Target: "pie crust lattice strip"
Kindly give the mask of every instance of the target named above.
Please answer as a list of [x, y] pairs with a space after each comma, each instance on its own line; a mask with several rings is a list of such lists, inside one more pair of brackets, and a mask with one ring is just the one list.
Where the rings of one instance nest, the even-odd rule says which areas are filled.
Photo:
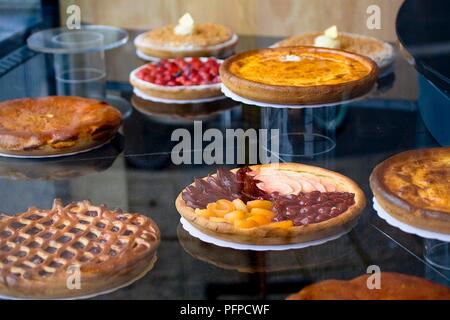
[[[60, 200], [55, 200], [52, 210], [42, 210], [30, 207], [27, 212], [13, 216], [0, 215], [0, 295], [22, 298], [60, 298], [89, 295], [119, 287], [144, 274], [150, 269], [156, 258], [156, 250], [160, 241], [160, 231], [151, 219], [143, 215], [127, 213], [120, 210], [110, 210], [105, 206], [95, 206], [88, 201], [84, 201], [63, 206]], [[72, 266], [78, 266], [80, 273], [81, 289], [71, 290], [67, 287], [68, 269]]]

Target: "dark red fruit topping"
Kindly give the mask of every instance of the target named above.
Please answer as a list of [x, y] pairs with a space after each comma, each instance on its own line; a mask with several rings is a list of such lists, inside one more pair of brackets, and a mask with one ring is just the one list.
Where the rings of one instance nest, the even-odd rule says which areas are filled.
[[175, 59], [164, 59], [157, 62], [150, 63], [146, 65], [137, 72], [136, 76], [140, 79], [154, 84], [166, 86], [188, 86], [214, 84], [220, 82], [219, 73], [219, 62], [214, 58], [208, 58], [206, 61], [199, 58], [177, 58]]

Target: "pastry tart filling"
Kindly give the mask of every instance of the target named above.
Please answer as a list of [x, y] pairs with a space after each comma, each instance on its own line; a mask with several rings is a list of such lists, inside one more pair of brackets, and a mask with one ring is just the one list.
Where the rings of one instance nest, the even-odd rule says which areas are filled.
[[[195, 209], [196, 214], [215, 222], [230, 223], [242, 228], [249, 228], [267, 225], [273, 227], [287, 228], [321, 222], [338, 216], [346, 211], [350, 207], [355, 204], [354, 193], [346, 192], [326, 191], [324, 184], [319, 183], [320, 179], [310, 174], [287, 171], [282, 171], [270, 169], [262, 169], [254, 171], [247, 167], [240, 169], [235, 173], [220, 168], [215, 176], [211, 176], [204, 180], [198, 179], [181, 194], [186, 203]], [[325, 182], [326, 187], [336, 191], [336, 186], [329, 182]], [[297, 180], [289, 176], [295, 176]]]
[[349, 229], [356, 224], [357, 220], [365, 205], [365, 197], [359, 187], [350, 179], [337, 173], [321, 168], [291, 163], [283, 164], [261, 165], [230, 170], [219, 169], [216, 174], [195, 181], [181, 192], [176, 201], [177, 209], [183, 217], [197, 228], [210, 235], [236, 242], [258, 244], [281, 244], [305, 242], [328, 237]]

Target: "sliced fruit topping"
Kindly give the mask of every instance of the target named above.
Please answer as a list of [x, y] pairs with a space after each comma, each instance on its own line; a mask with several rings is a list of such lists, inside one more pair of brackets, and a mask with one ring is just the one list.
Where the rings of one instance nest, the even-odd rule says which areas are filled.
[[231, 201], [225, 199], [221, 199], [213, 203], [208, 204], [206, 209], [196, 209], [195, 212], [199, 215], [208, 219], [213, 222], [223, 222], [232, 224], [239, 228], [252, 228], [267, 225], [271, 225], [273, 222], [274, 214], [271, 210], [272, 206], [272, 202], [265, 200], [261, 200], [249, 201], [246, 205], [242, 200], [238, 199]]
[[[196, 213], [206, 218], [215, 218], [210, 221], [231, 223], [240, 228], [250, 228], [268, 225], [279, 227], [299, 226], [322, 222], [335, 217], [345, 212], [355, 204], [355, 194], [347, 192], [338, 192], [335, 184], [330, 180], [324, 177], [319, 177], [309, 173], [298, 172], [274, 174], [267, 171], [253, 171], [249, 168], [241, 168], [236, 173], [220, 168], [215, 176], [210, 176], [205, 179], [196, 179], [193, 185], [189, 186], [182, 194], [183, 199], [189, 207], [196, 209]], [[264, 185], [277, 187], [272, 190], [259, 188], [260, 183], [264, 183]], [[279, 191], [290, 190], [286, 194]], [[281, 181], [275, 182], [281, 176]], [[265, 179], [269, 176], [273, 180]], [[265, 182], [260, 181], [261, 177]]]

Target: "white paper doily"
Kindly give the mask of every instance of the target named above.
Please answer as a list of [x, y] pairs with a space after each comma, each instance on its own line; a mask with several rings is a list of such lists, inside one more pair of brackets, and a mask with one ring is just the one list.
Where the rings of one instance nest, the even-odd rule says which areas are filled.
[[404, 232], [417, 235], [424, 238], [430, 239], [434, 239], [447, 242], [450, 242], [450, 234], [444, 234], [422, 229], [415, 227], [409, 225], [405, 223], [400, 221], [389, 214], [381, 207], [375, 198], [373, 198], [373, 207], [379, 217], [386, 221], [389, 224], [396, 227]]
[[207, 98], [201, 99], [185, 100], [181, 100], [169, 99], [159, 98], [147, 95], [137, 88], [134, 88], [133, 93], [137, 96], [145, 100], [149, 100], [155, 102], [169, 104], [189, 104], [202, 103], [211, 102], [219, 100], [226, 98], [226, 97], [222, 95], [214, 97]]
[[340, 233], [333, 236], [321, 239], [308, 242], [291, 244], [285, 245], [256, 245], [246, 244], [231, 242], [212, 237], [202, 232], [196, 228], [184, 218], [180, 218], [180, 221], [184, 229], [192, 236], [201, 240], [202, 241], [222, 247], [235, 249], [238, 250], [265, 251], [279, 251], [295, 249], [300, 249], [312, 246], [320, 245], [325, 243], [329, 241], [335, 240], [348, 233], [352, 228], [347, 229]]
[[0, 157], [14, 158], [25, 159], [36, 159], [53, 158], [70, 156], [88, 152], [93, 150], [98, 149], [104, 146], [112, 141], [112, 139], [109, 140], [101, 144], [88, 149], [78, 151], [74, 152], [57, 154], [51, 155], [39, 155], [41, 156], [33, 155], [19, 155], [0, 153]]
[[367, 94], [352, 99], [335, 102], [322, 104], [312, 105], [286, 105], [270, 103], [261, 102], [245, 98], [241, 96], [234, 93], [229, 89], [222, 83], [221, 85], [221, 89], [225, 96], [239, 102], [250, 105], [255, 105], [260, 107], [281, 108], [301, 109], [302, 108], [315, 108], [333, 106], [349, 103], [365, 99], [369, 97], [376, 89], [376, 84]]

